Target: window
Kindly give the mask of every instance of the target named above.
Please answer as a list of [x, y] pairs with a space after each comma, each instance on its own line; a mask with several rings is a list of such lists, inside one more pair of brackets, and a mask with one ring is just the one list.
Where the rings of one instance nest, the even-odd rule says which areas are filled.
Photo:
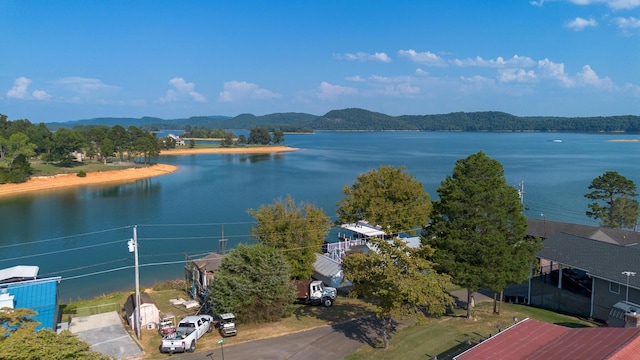
[[609, 291], [613, 293], [618, 294], [620, 293], [620, 285], [619, 283], [611, 282], [609, 284]]

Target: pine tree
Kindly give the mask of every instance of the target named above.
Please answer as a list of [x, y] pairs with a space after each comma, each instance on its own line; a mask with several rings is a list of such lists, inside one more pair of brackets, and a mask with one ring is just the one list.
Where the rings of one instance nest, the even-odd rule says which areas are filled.
[[504, 290], [509, 283], [520, 283], [526, 278], [530, 264], [535, 258], [535, 252], [538, 248], [539, 240], [526, 240], [526, 222], [516, 189], [506, 183], [502, 165], [497, 161], [489, 158], [481, 151], [455, 163], [452, 176], [447, 176], [438, 189], [440, 200], [434, 203], [434, 211], [431, 224], [425, 228], [422, 238], [423, 243], [435, 248], [433, 259], [437, 270], [452, 276], [453, 282], [467, 289], [467, 317], [471, 317], [473, 302], [472, 293], [482, 288], [489, 288], [496, 292]]

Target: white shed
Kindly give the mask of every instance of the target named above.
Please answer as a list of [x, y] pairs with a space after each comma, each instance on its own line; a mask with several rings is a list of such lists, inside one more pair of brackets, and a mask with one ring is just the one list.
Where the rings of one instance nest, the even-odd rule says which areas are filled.
[[[140, 307], [141, 327], [143, 328], [152, 323], [154, 327], [160, 322], [160, 313], [155, 303], [148, 293], [142, 292], [140, 294]], [[138, 312], [135, 308], [136, 307], [135, 294], [131, 294], [127, 299], [125, 306], [126, 318], [127, 322], [132, 329], [136, 331], [136, 326], [135, 317]]]

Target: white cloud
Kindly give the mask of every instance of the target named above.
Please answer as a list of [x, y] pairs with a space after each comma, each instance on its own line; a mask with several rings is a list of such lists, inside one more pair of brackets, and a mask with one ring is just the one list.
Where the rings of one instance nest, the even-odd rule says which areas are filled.
[[252, 83], [234, 81], [224, 82], [224, 90], [219, 94], [218, 101], [221, 102], [235, 102], [247, 99], [255, 100], [259, 100], [277, 98], [281, 97], [281, 95], [260, 87], [256, 84]]
[[546, 58], [543, 60], [538, 60], [538, 69], [540, 70], [540, 74], [544, 77], [554, 79], [560, 81], [564, 86], [569, 87], [573, 86], [574, 83], [564, 71], [564, 64], [560, 63], [555, 63]]
[[462, 77], [459, 79], [463, 82], [460, 87], [460, 92], [467, 94], [482, 91], [487, 88], [491, 88], [495, 86], [495, 80], [482, 76], [477, 75], [470, 77]]
[[374, 93], [389, 96], [412, 96], [420, 93], [420, 88], [411, 83], [411, 78], [405, 77], [389, 77], [374, 75], [369, 78], [369, 84], [374, 89]]
[[364, 52], [358, 52], [354, 54], [350, 53], [342, 54], [334, 54], [334, 58], [338, 59], [342, 59], [352, 61], [360, 61], [364, 62], [371, 61], [385, 62], [386, 63], [391, 62], [391, 60], [386, 53], [382, 52], [378, 52], [371, 54]]
[[[25, 77], [19, 77], [14, 81], [14, 85], [7, 93], [7, 98], [26, 99], [30, 98], [29, 90], [28, 89], [32, 81]], [[31, 94], [31, 98], [38, 100], [48, 100], [52, 98], [46, 91], [40, 90], [34, 90]]]
[[593, 19], [589, 19], [589, 20], [578, 17], [577, 17], [573, 20], [568, 21], [565, 23], [565, 27], [571, 29], [575, 31], [581, 31], [588, 27], [594, 27], [598, 25], [596, 21]]
[[46, 91], [40, 90], [34, 90], [32, 94], [33, 97], [39, 100], [47, 100], [51, 99], [51, 95], [49, 95]]
[[349, 81], [357, 82], [361, 82], [366, 81], [359, 75], [354, 75], [356, 76], [352, 76], [345, 78]]
[[513, 67], [513, 66], [524, 67], [530, 67], [534, 65], [535, 61], [528, 57], [519, 56], [516, 54], [511, 58], [506, 60], [502, 57], [498, 57], [494, 60], [495, 59], [483, 59], [482, 57], [478, 56], [474, 58], [460, 59], [454, 59], [449, 61], [450, 64], [457, 66], [465, 66], [488, 67], [504, 67], [508, 66]]
[[604, 4], [610, 8], [614, 10], [627, 10], [635, 8], [640, 6], [640, 0], [569, 0], [573, 3], [579, 5]]
[[31, 80], [25, 77], [19, 77], [14, 81], [14, 85], [7, 93], [7, 97], [10, 98], [24, 99], [28, 97], [28, 88], [31, 83]]
[[429, 73], [426, 71], [420, 68], [417, 68], [415, 71], [415, 75], [420, 76], [427, 76]]
[[65, 77], [67, 78], [62, 78], [56, 81], [56, 84], [60, 86], [68, 89], [78, 93], [85, 94], [92, 93], [99, 90], [107, 90], [116, 89], [117, 87], [105, 84], [101, 80], [92, 78], [74, 77]]
[[577, 73], [578, 80], [581, 84], [588, 85], [599, 88], [607, 89], [609, 90], [613, 89], [613, 83], [611, 79], [607, 77], [601, 78], [597, 75], [593, 69], [588, 65], [584, 65], [581, 72]]
[[623, 30], [631, 29], [640, 27], [640, 19], [638, 19], [634, 17], [622, 18], [624, 17], [618, 17], [612, 20], [617, 25], [617, 27]]
[[435, 54], [428, 51], [419, 53], [412, 49], [407, 50], [400, 50], [398, 53], [399, 56], [407, 58], [411, 61], [418, 63], [422, 63], [426, 65], [433, 66], [446, 66], [446, 62], [442, 58]]
[[316, 94], [319, 99], [324, 100], [334, 100], [341, 96], [347, 96], [357, 94], [357, 89], [351, 87], [347, 87], [338, 85], [334, 85], [326, 82], [322, 82], [317, 93]]
[[193, 100], [197, 102], [207, 102], [207, 98], [195, 91], [195, 84], [187, 82], [182, 78], [176, 77], [169, 80], [169, 84], [175, 88], [167, 90], [166, 95], [160, 98], [160, 102], [169, 102], [176, 101], [180, 99], [185, 97], [189, 97]]
[[528, 70], [511, 68], [509, 69], [498, 69], [498, 80], [501, 82], [529, 82], [536, 79], [536, 73], [532, 70]]

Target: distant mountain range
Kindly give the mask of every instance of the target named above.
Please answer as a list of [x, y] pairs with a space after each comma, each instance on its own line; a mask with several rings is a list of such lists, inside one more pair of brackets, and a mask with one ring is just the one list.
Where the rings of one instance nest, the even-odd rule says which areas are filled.
[[460, 112], [432, 115], [412, 115], [392, 116], [359, 108], [350, 108], [339, 110], [333, 110], [321, 116], [303, 113], [277, 113], [259, 116], [251, 114], [242, 114], [234, 117], [222, 116], [199, 116], [181, 119], [164, 119], [152, 117], [132, 118], [98, 118], [46, 124], [52, 130], [62, 127], [71, 128], [78, 126], [103, 125], [111, 127], [117, 125], [125, 127], [134, 126], [147, 130], [184, 129], [190, 127], [203, 127], [215, 129], [249, 129], [257, 127], [264, 127], [270, 130], [277, 128], [286, 132], [300, 131], [304, 132], [321, 131], [479, 131], [500, 132], [523, 131], [548, 132], [613, 132], [640, 133], [640, 116], [632, 115], [597, 117], [521, 117], [502, 112], [493, 111], [477, 112]]

